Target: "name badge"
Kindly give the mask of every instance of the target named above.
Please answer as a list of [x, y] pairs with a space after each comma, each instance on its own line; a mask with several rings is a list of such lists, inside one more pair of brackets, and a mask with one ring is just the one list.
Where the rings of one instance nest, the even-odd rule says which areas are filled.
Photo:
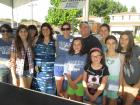
[[119, 86], [111, 84], [108, 86], [108, 90], [111, 91], [118, 91], [119, 90]]

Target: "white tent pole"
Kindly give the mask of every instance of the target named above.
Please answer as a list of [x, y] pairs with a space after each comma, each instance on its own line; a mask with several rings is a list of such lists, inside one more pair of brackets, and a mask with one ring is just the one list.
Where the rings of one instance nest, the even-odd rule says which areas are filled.
[[14, 10], [13, 12], [14, 6], [14, 0], [11, 0], [12, 4], [12, 16], [11, 23], [11, 27], [14, 28]]
[[88, 11], [89, 13], [89, 0], [85, 0], [85, 4], [83, 10], [83, 21], [88, 21], [89, 16]]

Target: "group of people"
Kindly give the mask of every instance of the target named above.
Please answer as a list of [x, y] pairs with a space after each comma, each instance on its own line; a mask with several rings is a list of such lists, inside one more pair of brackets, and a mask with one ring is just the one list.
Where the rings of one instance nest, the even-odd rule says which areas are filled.
[[124, 105], [132, 105], [135, 99], [138, 94], [140, 87], [140, 48], [135, 45], [133, 36], [131, 32], [127, 31], [122, 32], [120, 36], [119, 42], [113, 35], [109, 35], [110, 33], [110, 28], [108, 24], [103, 24], [100, 26], [99, 33], [101, 39], [96, 38], [96, 36], [92, 35], [88, 22], [84, 21], [79, 24], [79, 28], [81, 37], [75, 37], [75, 38], [71, 35], [71, 25], [67, 22], [63, 23], [61, 27], [62, 35], [57, 35], [56, 39], [53, 36], [53, 29], [49, 23], [42, 23], [39, 33], [36, 26], [32, 25], [28, 26], [24, 25], [20, 25], [17, 30], [15, 38], [10, 38], [12, 30], [9, 25], [5, 24], [0, 27], [0, 31], [3, 37], [0, 40], [0, 81], [2, 82], [11, 83], [18, 87], [27, 88], [46, 93], [82, 102], [86, 102], [90, 104], [103, 105], [117, 105], [117, 101], [120, 96], [123, 96], [124, 101]]

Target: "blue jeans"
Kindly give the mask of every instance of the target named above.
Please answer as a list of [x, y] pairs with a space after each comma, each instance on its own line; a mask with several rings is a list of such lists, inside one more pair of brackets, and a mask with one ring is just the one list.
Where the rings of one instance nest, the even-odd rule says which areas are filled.
[[25, 70], [25, 72], [24, 70], [22, 75], [17, 72], [16, 75], [17, 78], [22, 77], [31, 77], [32, 79], [33, 75], [34, 74], [31, 74], [29, 70]]
[[103, 98], [104, 97], [100, 96], [96, 99], [96, 101], [92, 103], [95, 103], [97, 105], [102, 105]]

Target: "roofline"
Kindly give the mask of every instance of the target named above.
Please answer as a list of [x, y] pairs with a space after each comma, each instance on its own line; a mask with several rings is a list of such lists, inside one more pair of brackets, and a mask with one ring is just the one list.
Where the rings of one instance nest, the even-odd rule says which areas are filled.
[[109, 15], [110, 16], [119, 16], [122, 15], [120, 16], [125, 15], [140, 15], [140, 13], [132, 12], [120, 12], [122, 13], [118, 13]]

